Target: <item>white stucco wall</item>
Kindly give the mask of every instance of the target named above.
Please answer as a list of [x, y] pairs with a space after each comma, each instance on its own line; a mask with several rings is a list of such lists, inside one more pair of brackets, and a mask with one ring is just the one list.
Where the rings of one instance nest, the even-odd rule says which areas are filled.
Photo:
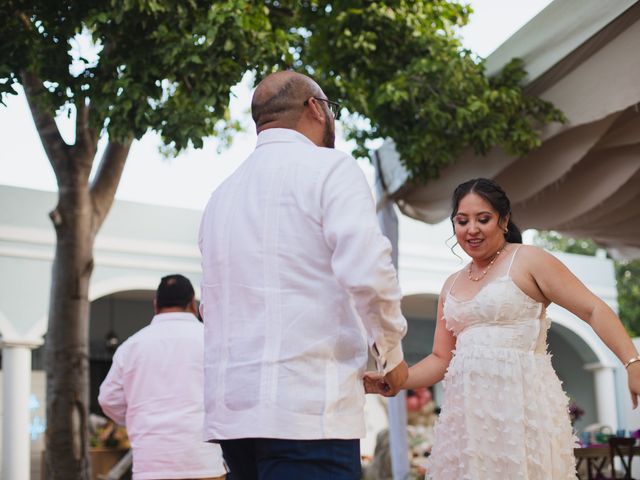
[[[131, 290], [155, 290], [161, 275], [179, 272], [189, 276], [197, 289], [200, 277], [200, 263], [196, 237], [201, 213], [197, 211], [122, 202], [116, 202], [96, 242], [95, 257], [96, 264], [90, 287], [90, 299], [94, 300], [112, 293]], [[0, 334], [3, 339], [20, 337], [39, 340], [46, 331], [51, 261], [53, 257], [55, 237], [47, 215], [55, 204], [57, 194], [11, 187], [0, 186], [0, 204], [6, 207], [0, 210], [0, 270], [3, 274], [0, 292]], [[449, 222], [431, 225], [400, 217], [399, 277], [404, 296], [421, 299], [413, 305], [430, 311], [446, 277], [466, 264], [466, 256], [456, 247], [457, 257], [449, 247], [455, 243]], [[617, 305], [613, 264], [607, 259], [563, 254], [557, 255], [590, 288], [615, 309]], [[558, 324], [579, 336], [578, 348], [590, 347], [583, 352], [585, 361], [598, 362], [608, 367], [620, 365], [587, 325], [563, 309], [551, 306], [549, 314]], [[628, 398], [617, 380], [618, 415], [625, 426], [640, 426], [639, 414], [630, 410]], [[32, 391], [38, 395], [40, 408], [44, 408], [44, 379], [39, 372], [33, 380]], [[376, 430], [384, 424], [385, 419], [372, 420]], [[34, 443], [34, 451], [39, 450], [39, 444]], [[365, 447], [372, 448], [370, 438]]]

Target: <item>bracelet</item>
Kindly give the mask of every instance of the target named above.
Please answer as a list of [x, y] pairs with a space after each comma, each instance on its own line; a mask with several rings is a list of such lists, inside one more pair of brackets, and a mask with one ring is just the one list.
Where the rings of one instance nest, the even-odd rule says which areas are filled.
[[634, 363], [640, 361], [640, 355], [630, 359], [629, 361], [624, 364], [625, 369], [628, 369], [629, 366]]

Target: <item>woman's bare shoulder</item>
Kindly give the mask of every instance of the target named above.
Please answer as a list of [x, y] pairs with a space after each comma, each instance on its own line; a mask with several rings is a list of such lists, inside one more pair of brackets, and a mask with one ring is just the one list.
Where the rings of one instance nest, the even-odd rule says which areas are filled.
[[552, 254], [540, 247], [532, 245], [527, 245], [523, 244], [516, 247], [518, 248], [517, 255], [523, 260], [536, 262], [539, 261], [549, 261], [555, 258]]
[[445, 281], [441, 290], [441, 295], [447, 293], [455, 281], [458, 276], [463, 272], [464, 268], [460, 269], [461, 270], [456, 271], [450, 275], [449, 276]]
[[527, 271], [536, 278], [543, 277], [550, 275], [554, 275], [561, 271], [565, 271], [566, 267], [558, 258], [548, 251], [540, 247], [531, 245], [523, 245], [518, 249], [519, 264]]

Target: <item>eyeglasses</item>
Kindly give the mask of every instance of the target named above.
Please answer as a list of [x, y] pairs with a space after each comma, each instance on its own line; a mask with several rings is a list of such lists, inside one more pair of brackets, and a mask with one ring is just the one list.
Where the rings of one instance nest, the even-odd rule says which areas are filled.
[[[340, 118], [341, 106], [338, 102], [332, 101], [328, 99], [314, 96], [313, 99], [320, 101], [326, 102], [333, 115], [335, 120], [337, 120]], [[304, 106], [307, 106], [309, 103], [309, 99], [304, 101]]]

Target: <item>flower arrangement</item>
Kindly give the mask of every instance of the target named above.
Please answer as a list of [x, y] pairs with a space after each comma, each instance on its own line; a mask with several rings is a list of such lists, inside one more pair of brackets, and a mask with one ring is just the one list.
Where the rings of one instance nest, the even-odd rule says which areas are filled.
[[407, 404], [408, 422], [407, 428], [410, 459], [410, 478], [420, 480], [424, 478], [426, 471], [425, 469], [427, 457], [429, 456], [434, 439], [434, 426], [437, 416], [435, 412], [436, 406], [433, 400], [431, 391], [428, 388], [408, 389], [406, 400]]
[[116, 425], [113, 421], [105, 419], [105, 421], [92, 425], [90, 436], [90, 446], [94, 448], [104, 447], [102, 448], [126, 449], [130, 449], [130, 444], [125, 426]]
[[[437, 416], [435, 412], [436, 408], [430, 391], [425, 388], [407, 390], [406, 403], [408, 416], [407, 435], [409, 449], [410, 473], [406, 480], [424, 480], [426, 471], [425, 464], [433, 443], [433, 427]], [[375, 480], [388, 479], [392, 477], [389, 433], [388, 429], [383, 429], [377, 434], [374, 456], [370, 458], [365, 458], [363, 480]]]

